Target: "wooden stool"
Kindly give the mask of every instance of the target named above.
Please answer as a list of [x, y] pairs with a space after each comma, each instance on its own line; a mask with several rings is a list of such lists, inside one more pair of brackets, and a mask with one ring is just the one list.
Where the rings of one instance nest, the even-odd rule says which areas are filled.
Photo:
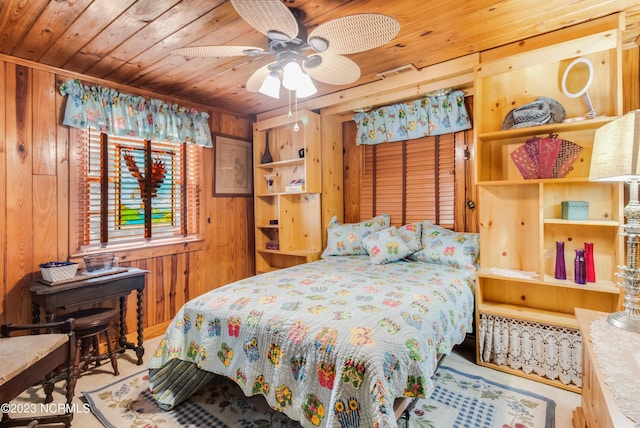
[[115, 375], [119, 375], [117, 364], [117, 360], [110, 330], [112, 322], [119, 314], [118, 310], [111, 308], [91, 308], [64, 314], [60, 317], [66, 319], [73, 318], [75, 323], [75, 338], [76, 342], [74, 359], [73, 360], [73, 383], [70, 388], [73, 395], [75, 384], [80, 372], [80, 364], [84, 361], [83, 371], [87, 369], [91, 363], [95, 363], [99, 367], [101, 358], [99, 351], [98, 335], [104, 332], [107, 342], [108, 355]]

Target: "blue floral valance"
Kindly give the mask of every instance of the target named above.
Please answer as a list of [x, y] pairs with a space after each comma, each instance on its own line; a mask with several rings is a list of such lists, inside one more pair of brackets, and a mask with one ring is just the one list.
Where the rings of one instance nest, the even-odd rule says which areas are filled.
[[62, 95], [68, 95], [63, 122], [64, 125], [79, 128], [93, 127], [108, 134], [120, 136], [132, 136], [159, 141], [166, 141], [178, 143], [186, 142], [212, 148], [212, 142], [207, 113], [169, 103], [156, 99], [148, 99], [138, 96], [121, 93], [113, 89], [102, 87], [98, 85], [89, 87], [76, 80], [69, 80], [61, 85], [59, 89]]
[[427, 97], [408, 104], [399, 104], [382, 107], [368, 112], [359, 112], [354, 117], [357, 127], [357, 144], [375, 144], [419, 138], [427, 136], [440, 135], [470, 129], [472, 125], [464, 103], [464, 91], [454, 91], [444, 95]]

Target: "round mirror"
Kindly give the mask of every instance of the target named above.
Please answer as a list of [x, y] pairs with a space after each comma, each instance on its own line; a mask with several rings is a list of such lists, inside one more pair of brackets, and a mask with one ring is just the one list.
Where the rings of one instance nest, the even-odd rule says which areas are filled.
[[592, 83], [594, 71], [592, 62], [586, 58], [577, 58], [570, 63], [564, 71], [561, 84], [563, 93], [568, 97], [575, 98], [582, 96], [586, 105], [587, 113], [584, 117], [580, 117], [571, 119], [565, 119], [565, 121], [580, 120], [586, 118], [592, 119], [596, 117], [596, 113], [591, 102], [588, 92], [588, 89]]
[[577, 58], [568, 65], [564, 72], [562, 79], [562, 90], [565, 95], [571, 98], [576, 98], [581, 96], [586, 93], [593, 80], [593, 65], [590, 60], [583, 58]]

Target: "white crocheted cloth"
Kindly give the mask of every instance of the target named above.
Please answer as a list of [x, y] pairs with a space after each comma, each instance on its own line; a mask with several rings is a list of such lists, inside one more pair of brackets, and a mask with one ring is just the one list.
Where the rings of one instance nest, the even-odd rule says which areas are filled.
[[516, 370], [521, 370], [527, 374], [534, 373], [552, 380], [558, 379], [565, 384], [573, 384], [580, 387], [582, 378], [582, 336], [578, 330], [481, 313], [478, 328], [480, 355], [482, 361], [509, 367]]
[[626, 417], [634, 421], [635, 426], [640, 426], [640, 406], [638, 406], [638, 398], [640, 394], [640, 334], [623, 330], [610, 325], [605, 317], [591, 322], [591, 337], [600, 367], [605, 376], [605, 381], [612, 392], [616, 403]]

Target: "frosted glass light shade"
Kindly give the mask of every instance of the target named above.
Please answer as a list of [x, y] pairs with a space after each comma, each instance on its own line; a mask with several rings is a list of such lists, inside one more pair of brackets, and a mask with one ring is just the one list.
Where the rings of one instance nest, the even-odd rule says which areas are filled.
[[633, 176], [640, 176], [640, 110], [635, 110], [597, 129], [595, 133], [589, 180], [594, 181], [628, 181]]
[[259, 90], [259, 92], [276, 99], [279, 99], [280, 88], [281, 84], [280, 79], [278, 74], [272, 71], [265, 79]]
[[298, 84], [298, 88], [296, 90], [296, 94], [297, 98], [302, 98], [310, 96], [316, 93], [317, 90], [310, 77], [308, 74], [303, 73], [300, 80]]
[[283, 76], [282, 83], [285, 88], [291, 90], [296, 90], [300, 83], [299, 83], [303, 77], [303, 73], [301, 68], [299, 64], [295, 61], [291, 61], [283, 67]]

